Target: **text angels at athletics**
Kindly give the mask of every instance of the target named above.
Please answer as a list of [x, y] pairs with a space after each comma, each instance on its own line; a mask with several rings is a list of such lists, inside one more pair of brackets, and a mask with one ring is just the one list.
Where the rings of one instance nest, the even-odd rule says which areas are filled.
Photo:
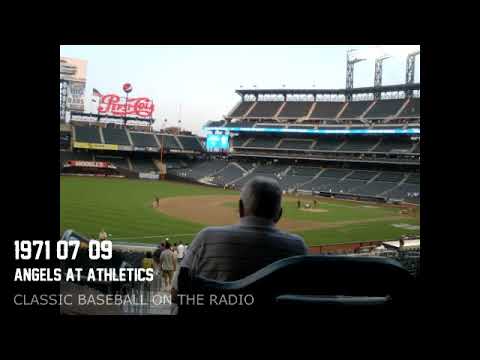
[[[77, 270], [83, 270], [83, 274], [87, 281], [125, 282], [135, 281], [152, 281], [154, 274], [153, 269], [135, 268], [123, 268], [119, 269], [109, 268], [90, 268], [88, 269], [74, 269]], [[31, 282], [42, 281], [58, 281], [65, 280], [62, 276], [62, 270], [59, 268], [52, 269], [46, 268], [17, 268], [15, 274], [14, 281], [27, 281]]]

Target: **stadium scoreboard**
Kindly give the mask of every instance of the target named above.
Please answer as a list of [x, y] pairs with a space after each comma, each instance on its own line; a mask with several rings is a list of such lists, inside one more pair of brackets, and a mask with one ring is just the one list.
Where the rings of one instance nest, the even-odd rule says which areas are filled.
[[230, 131], [225, 129], [219, 130], [212, 130], [208, 131], [207, 135], [206, 144], [207, 151], [212, 152], [222, 152], [224, 153], [229, 151], [230, 147]]

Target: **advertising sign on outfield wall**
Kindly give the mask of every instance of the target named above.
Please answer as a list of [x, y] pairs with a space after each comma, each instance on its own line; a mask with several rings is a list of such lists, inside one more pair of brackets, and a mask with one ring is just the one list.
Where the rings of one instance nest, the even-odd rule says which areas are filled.
[[139, 178], [142, 179], [159, 180], [159, 174], [151, 173], [139, 173]]
[[118, 145], [114, 144], [98, 144], [92, 143], [78, 142], [74, 142], [73, 147], [76, 148], [88, 149], [105, 150], [118, 150]]
[[115, 166], [107, 162], [84, 161], [73, 160], [70, 160], [66, 162], [66, 167], [81, 167], [102, 168], [116, 168]]

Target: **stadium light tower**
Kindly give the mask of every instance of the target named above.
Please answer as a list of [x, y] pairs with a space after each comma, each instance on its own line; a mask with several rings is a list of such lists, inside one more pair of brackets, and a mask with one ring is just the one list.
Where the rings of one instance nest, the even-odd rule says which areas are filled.
[[[383, 61], [391, 57], [392, 56], [388, 55], [385, 54], [380, 56], [375, 59], [375, 66], [374, 83], [374, 87], [379, 89], [382, 85], [383, 62]], [[381, 95], [381, 93], [379, 90], [374, 92], [374, 99], [376, 100], [380, 99]]]
[[353, 89], [354, 64], [367, 59], [363, 58], [350, 56], [352, 52], [357, 51], [357, 49], [351, 49], [347, 51], [347, 61], [346, 82], [346, 88], [347, 92], [346, 97], [347, 101], [351, 101], [352, 99], [352, 94], [348, 91]]
[[[412, 84], [414, 83], [415, 67], [415, 60], [416, 56], [420, 54], [420, 50], [417, 50], [407, 55], [406, 64], [406, 83], [407, 85]], [[406, 90], [406, 96], [410, 98], [413, 94], [413, 90]]]

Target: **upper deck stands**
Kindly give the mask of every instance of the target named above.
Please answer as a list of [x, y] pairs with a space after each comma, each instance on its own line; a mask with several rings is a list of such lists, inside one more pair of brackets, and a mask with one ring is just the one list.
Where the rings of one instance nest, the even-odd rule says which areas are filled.
[[278, 111], [283, 102], [278, 101], [274, 102], [268, 101], [261, 101], [256, 103], [256, 104], [252, 110], [248, 115], [248, 117], [260, 117], [269, 118], [274, 116]]
[[411, 98], [409, 102], [403, 110], [399, 115], [399, 117], [419, 117], [420, 115], [420, 98]]
[[253, 104], [255, 102], [249, 101], [245, 101], [247, 102], [241, 102], [231, 114], [230, 116], [233, 117], [243, 117]]
[[406, 100], [404, 99], [394, 99], [390, 100], [381, 100], [376, 102], [374, 106], [370, 109], [364, 117], [367, 118], [383, 118], [393, 116], [398, 112]]
[[160, 144], [160, 146], [162, 146], [166, 149], [171, 149], [180, 150], [181, 148], [180, 146], [173, 135], [159, 134], [157, 136], [158, 141]]
[[312, 146], [313, 140], [307, 139], [306, 140], [300, 139], [284, 139], [281, 143], [278, 148], [285, 149], [308, 149]]
[[102, 129], [104, 140], [106, 144], [113, 144], [129, 146], [131, 145], [130, 141], [124, 128], [115, 128], [107, 127]]
[[313, 104], [313, 102], [299, 102], [289, 101], [291, 102], [286, 102], [285, 106], [283, 107], [278, 116], [280, 118], [294, 118], [305, 117], [308, 113], [310, 109]]
[[95, 143], [99, 144], [102, 143], [99, 131], [99, 128], [95, 126], [75, 126], [75, 140], [78, 142]]
[[158, 144], [155, 139], [153, 133], [142, 133], [130, 132], [130, 136], [132, 140], [134, 146], [139, 147], [158, 147]]
[[370, 105], [371, 105], [372, 101], [351, 101], [353, 102], [349, 102], [346, 108], [340, 116], [340, 118], [353, 118], [360, 117], [367, 109]]
[[315, 108], [309, 118], [312, 119], [332, 119], [336, 117], [345, 104], [344, 102], [316, 102]]
[[177, 138], [181, 143], [184, 149], [184, 150], [201, 152], [202, 150], [203, 152], [203, 148], [199, 141], [197, 137], [189, 136], [177, 136]]

